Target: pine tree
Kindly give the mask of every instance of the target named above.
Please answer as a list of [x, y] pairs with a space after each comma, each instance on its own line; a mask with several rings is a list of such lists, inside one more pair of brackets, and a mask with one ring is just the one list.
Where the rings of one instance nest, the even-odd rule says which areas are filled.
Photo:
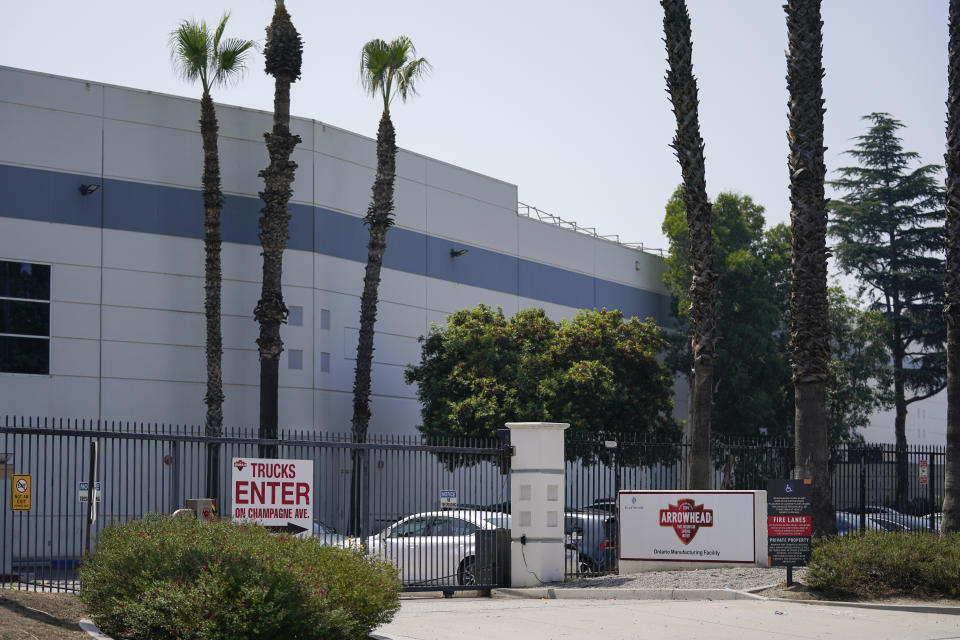
[[867, 133], [857, 137], [857, 145], [848, 152], [859, 164], [839, 169], [840, 177], [831, 184], [846, 195], [832, 204], [834, 220], [829, 233], [838, 239], [835, 251], [838, 265], [843, 272], [855, 275], [872, 308], [883, 313], [888, 323], [886, 340], [893, 366], [893, 397], [895, 410], [896, 464], [896, 502], [899, 509], [906, 508], [908, 482], [906, 427], [907, 406], [936, 394], [945, 387], [946, 372], [944, 304], [944, 191], [937, 179], [940, 169], [939, 165], [924, 165], [909, 169], [920, 157], [916, 153], [904, 151], [897, 131], [905, 125], [886, 113], [871, 113], [863, 118], [872, 123]]

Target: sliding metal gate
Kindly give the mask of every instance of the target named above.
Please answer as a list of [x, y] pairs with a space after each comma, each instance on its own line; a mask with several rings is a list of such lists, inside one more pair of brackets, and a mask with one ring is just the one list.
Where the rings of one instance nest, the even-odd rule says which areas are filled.
[[[207, 449], [213, 445], [219, 450], [217, 513], [232, 514], [231, 461], [233, 457], [257, 457], [260, 445], [277, 445], [279, 459], [310, 459], [314, 467], [313, 534], [324, 544], [362, 548], [399, 566], [405, 590], [487, 589], [508, 584], [509, 515], [498, 510], [508, 503], [508, 476], [500, 471], [506, 449], [499, 443], [461, 440], [427, 443], [416, 437], [370, 436], [365, 443], [352, 443], [348, 434], [327, 434], [308, 431], [284, 431], [277, 440], [260, 440], [254, 431], [228, 431], [221, 437], [206, 437], [201, 428], [154, 424], [61, 420], [30, 420], [7, 418], [0, 431], [0, 580], [46, 589], [75, 590], [77, 565], [104, 527], [143, 517], [147, 513], [171, 513], [191, 498], [209, 497], [205, 488]], [[87, 527], [89, 508], [80, 487], [90, 479], [91, 445], [96, 444], [97, 460], [93, 475], [100, 488], [95, 521]], [[14, 475], [30, 476], [31, 509], [13, 511]]]

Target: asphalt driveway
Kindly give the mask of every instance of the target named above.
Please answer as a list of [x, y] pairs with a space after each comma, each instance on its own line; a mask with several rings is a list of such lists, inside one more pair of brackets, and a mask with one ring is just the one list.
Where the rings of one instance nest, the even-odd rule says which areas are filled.
[[557, 639], [598, 640], [683, 638], [687, 640], [851, 639], [866, 638], [873, 640], [945, 640], [960, 637], [960, 615], [865, 609], [758, 600], [691, 601], [637, 600], [521, 600], [479, 598], [456, 598], [452, 599], [405, 599], [394, 621], [373, 633], [391, 640], [552, 640]]

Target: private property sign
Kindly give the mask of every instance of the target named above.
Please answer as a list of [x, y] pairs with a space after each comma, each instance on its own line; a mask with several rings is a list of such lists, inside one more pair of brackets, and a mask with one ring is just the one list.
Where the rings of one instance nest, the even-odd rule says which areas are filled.
[[232, 485], [233, 519], [239, 521], [254, 521], [266, 527], [296, 533], [313, 530], [313, 460], [288, 460], [249, 458], [232, 458]]
[[755, 564], [757, 556], [757, 492], [747, 491], [621, 491], [619, 495], [620, 531], [620, 560], [647, 563], [704, 562]]

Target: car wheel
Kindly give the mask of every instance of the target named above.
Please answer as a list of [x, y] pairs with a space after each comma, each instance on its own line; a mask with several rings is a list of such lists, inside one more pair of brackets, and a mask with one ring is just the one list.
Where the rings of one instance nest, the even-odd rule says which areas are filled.
[[476, 571], [476, 562], [474, 557], [468, 557], [461, 562], [458, 574], [458, 584], [465, 586], [472, 586], [477, 584]]

